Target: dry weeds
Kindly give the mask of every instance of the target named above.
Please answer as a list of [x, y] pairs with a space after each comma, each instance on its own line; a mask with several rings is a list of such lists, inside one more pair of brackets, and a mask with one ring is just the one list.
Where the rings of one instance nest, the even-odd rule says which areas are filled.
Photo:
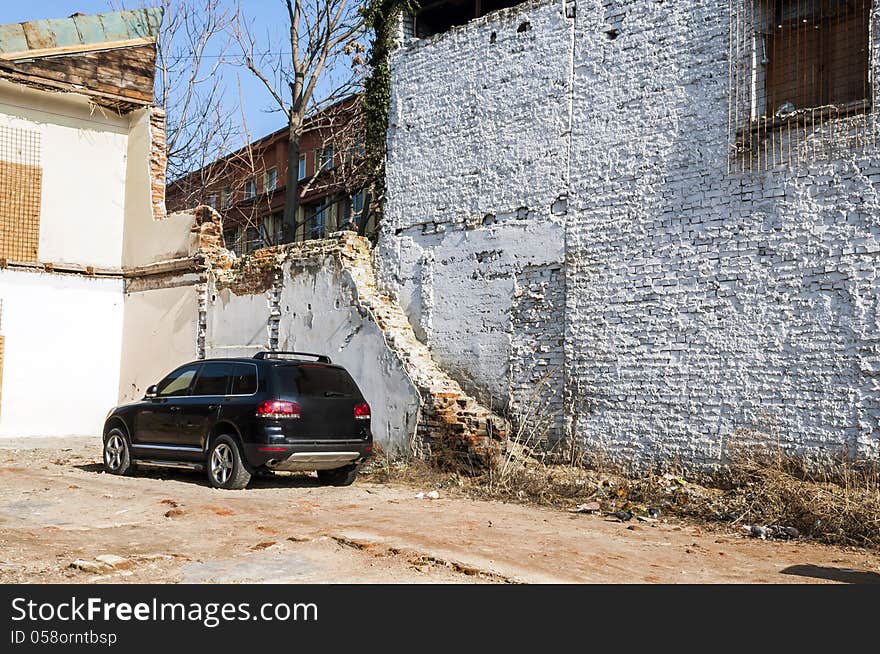
[[380, 453], [365, 472], [366, 479], [380, 483], [395, 482], [410, 485], [424, 490], [436, 488], [447, 494], [572, 509], [583, 502], [599, 502], [602, 512], [629, 510], [635, 515], [648, 515], [648, 508], [658, 508], [664, 516], [683, 517], [735, 526], [743, 524], [780, 525], [797, 528], [801, 535], [828, 544], [880, 548], [880, 469], [876, 463], [859, 463], [843, 460], [830, 462], [818, 471], [812, 470], [801, 459], [765, 448], [742, 449], [731, 455], [724, 471], [710, 480], [699, 483], [674, 473], [627, 476], [607, 467], [588, 466], [583, 461], [572, 464], [552, 464], [521, 446], [514, 446], [500, 467], [476, 478], [441, 472], [422, 461], [400, 461]]

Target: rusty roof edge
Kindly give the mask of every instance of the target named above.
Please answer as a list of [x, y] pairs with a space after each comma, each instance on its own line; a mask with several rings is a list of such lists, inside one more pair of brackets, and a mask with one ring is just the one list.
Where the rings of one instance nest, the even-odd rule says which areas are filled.
[[109, 43], [119, 44], [130, 41], [156, 40], [164, 17], [164, 10], [160, 7], [148, 8], [90, 15], [76, 15], [62, 19], [52, 19], [0, 25], [0, 56], [8, 57], [12, 54], [49, 54], [55, 51], [68, 49], [77, 50]]

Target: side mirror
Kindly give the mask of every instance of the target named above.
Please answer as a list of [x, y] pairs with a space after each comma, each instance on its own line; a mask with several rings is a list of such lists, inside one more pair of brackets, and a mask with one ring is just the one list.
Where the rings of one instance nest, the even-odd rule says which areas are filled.
[[152, 385], [146, 390], [145, 397], [149, 399], [155, 398], [158, 393], [158, 389], [157, 385]]

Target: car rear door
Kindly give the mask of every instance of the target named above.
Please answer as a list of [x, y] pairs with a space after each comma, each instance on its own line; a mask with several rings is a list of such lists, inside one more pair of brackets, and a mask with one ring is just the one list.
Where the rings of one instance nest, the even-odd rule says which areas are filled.
[[369, 421], [355, 419], [355, 407], [365, 402], [355, 382], [344, 368], [320, 363], [299, 363], [295, 364], [277, 364], [273, 366], [273, 386], [280, 399], [292, 400], [300, 405], [301, 418], [285, 422], [285, 435], [300, 440], [352, 440], [365, 438], [369, 431]]
[[233, 363], [205, 361], [202, 365], [189, 396], [180, 399], [178, 437], [179, 445], [189, 448], [204, 448], [208, 435], [217, 419], [222, 404], [229, 391], [229, 386]]

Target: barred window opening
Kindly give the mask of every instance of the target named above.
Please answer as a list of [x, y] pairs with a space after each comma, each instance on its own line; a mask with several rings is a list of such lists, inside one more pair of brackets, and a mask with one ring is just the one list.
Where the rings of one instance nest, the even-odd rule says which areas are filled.
[[825, 156], [835, 157], [841, 147], [864, 146], [873, 138], [873, 107], [871, 41], [872, 0], [731, 0], [731, 107], [730, 161], [734, 169], [753, 170]]

